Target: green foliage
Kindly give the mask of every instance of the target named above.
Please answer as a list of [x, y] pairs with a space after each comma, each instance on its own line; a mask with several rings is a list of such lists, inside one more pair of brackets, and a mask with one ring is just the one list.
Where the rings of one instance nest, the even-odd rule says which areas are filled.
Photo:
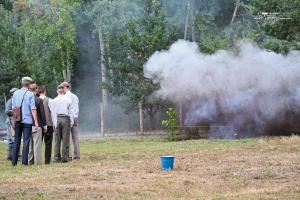
[[[194, 25], [196, 40], [198, 44], [201, 51], [208, 54], [211, 54], [221, 49], [229, 49], [233, 47], [239, 39], [240, 40], [244, 39], [251, 40], [257, 42], [259, 38], [259, 30], [257, 24], [254, 23], [251, 17], [247, 16], [250, 15], [244, 9], [240, 8], [244, 13], [243, 15], [241, 14], [236, 18], [233, 24], [229, 25], [230, 20], [229, 19], [232, 15], [233, 10], [234, 9], [229, 9], [230, 5], [233, 7], [235, 5], [231, 2], [227, 2], [225, 7], [221, 7], [221, 12], [216, 15], [215, 14], [205, 10], [201, 11], [195, 16], [195, 20]], [[226, 24], [230, 26], [221, 26], [218, 24]], [[225, 2], [221, 1], [222, 6]], [[228, 12], [231, 10], [232, 12]]]
[[114, 95], [122, 96], [126, 96], [127, 100], [126, 104], [122, 104], [129, 108], [128, 110], [133, 111], [137, 108], [138, 103], [142, 102], [145, 109], [154, 105], [146, 99], [159, 87], [150, 80], [144, 77], [143, 70], [143, 66], [151, 55], [155, 52], [166, 48], [176, 39], [176, 33], [174, 29], [169, 30], [166, 25], [166, 20], [160, 1], [155, 1], [147, 0], [140, 3], [143, 9], [140, 11], [139, 18], [130, 20], [127, 21], [123, 31], [118, 33], [116, 38], [112, 38], [111, 43], [111, 55], [112, 57], [110, 82], [108, 86], [109, 91]]
[[300, 50], [300, 0], [263, 0], [265, 1], [257, 0], [252, 0], [252, 6], [250, 10], [255, 16], [262, 12], [273, 13], [278, 13], [274, 19], [269, 19], [258, 21], [260, 28], [266, 36], [263, 40], [262, 43], [264, 47], [273, 51], [286, 54], [290, 50]]
[[25, 200], [26, 191], [25, 190], [21, 190], [17, 192], [19, 193], [16, 194], [16, 199], [19, 200]]
[[253, 0], [254, 9], [254, 15], [263, 12], [274, 13], [278, 13], [277, 19], [269, 21], [264, 21], [267, 23], [262, 23], [263, 28], [267, 35], [283, 40], [291, 41], [300, 39], [300, 0], [263, 0], [265, 1], [257, 0]]
[[13, 2], [9, 0], [0, 0], [0, 7], [2, 5], [4, 9], [11, 11], [12, 11], [13, 6]]
[[[85, 24], [92, 30], [90, 34], [97, 35], [101, 31], [103, 37], [99, 44], [104, 44], [104, 62], [107, 68], [106, 73], [107, 81], [103, 87], [106, 87], [113, 96], [121, 96], [123, 106], [129, 112], [136, 111], [138, 103], [142, 102], [144, 111], [150, 115], [160, 109], [164, 102], [149, 100], [152, 94], [160, 86], [144, 77], [143, 66], [154, 52], [167, 48], [178, 38], [183, 38], [185, 23], [188, 22], [189, 30], [188, 39], [197, 42], [201, 51], [207, 54], [211, 54], [221, 49], [230, 49], [235, 45], [236, 41], [244, 39], [251, 40], [268, 49], [285, 54], [292, 49], [300, 50], [300, 0], [241, 0], [234, 23], [231, 23], [236, 0], [191, 0], [187, 1], [173, 0], [147, 0], [143, 1], [137, 0], [126, 1], [122, 0], [97, 0], [93, 1], [71, 0], [53, 0], [48, 3], [44, 2], [40, 7], [35, 5], [35, 1], [18, 1], [20, 4], [18, 9], [17, 3], [7, 0], [0, 0], [0, 93], [8, 93], [10, 88], [18, 86], [22, 76], [27, 75], [32, 76], [38, 84], [45, 84], [48, 89], [55, 88], [57, 83], [63, 80], [61, 71], [67, 68], [76, 73], [74, 67], [76, 60], [76, 43], [75, 39], [76, 33], [74, 17], [77, 23]], [[262, 12], [279, 12], [286, 20], [277, 19], [273, 20], [257, 21], [254, 16]], [[188, 1], [190, 4], [190, 19], [186, 21]]]
[[[24, 49], [27, 60], [27, 69], [35, 81], [39, 84], [45, 84], [50, 88], [56, 88], [56, 80], [60, 82], [63, 80], [62, 73], [63, 70], [68, 68], [72, 70], [75, 57], [75, 28], [71, 17], [72, 7], [62, 1], [58, 3], [63, 4], [63, 8], [57, 5], [47, 9], [47, 6], [37, 18], [34, 9], [21, 21], [20, 28], [25, 38], [25, 45]], [[56, 74], [53, 74], [55, 70]]]
[[44, 84], [50, 90], [55, 91], [56, 83], [63, 80], [62, 73], [63, 69], [69, 68], [72, 71], [76, 55], [75, 36], [75, 27], [71, 17], [73, 7], [62, 0], [55, 5], [43, 5], [42, 9], [38, 11], [28, 5], [26, 12], [22, 11], [13, 15], [11, 11], [7, 10], [0, 6], [0, 40], [4, 42], [0, 42], [0, 93], [7, 93], [11, 87], [19, 87], [21, 77], [26, 75], [31, 76], [37, 84]]
[[32, 198], [32, 200], [44, 200], [45, 198], [44, 199], [44, 194], [42, 193], [38, 193], [37, 195]]
[[175, 109], [176, 108], [169, 108], [167, 112], [166, 113], [168, 118], [167, 119], [162, 121], [162, 124], [165, 129], [167, 133], [167, 138], [169, 141], [173, 141], [176, 140], [179, 133], [178, 129], [179, 125], [179, 123], [177, 117], [177, 113]]
[[[13, 16], [11, 11], [5, 10], [0, 4], [0, 64], [0, 87], [1, 97], [3, 92], [8, 92], [10, 88], [19, 85], [20, 78], [23, 74], [27, 72], [26, 66], [26, 62], [23, 54], [24, 44], [24, 39], [18, 28], [15, 27], [13, 23]], [[2, 97], [0, 101], [1, 103]]]

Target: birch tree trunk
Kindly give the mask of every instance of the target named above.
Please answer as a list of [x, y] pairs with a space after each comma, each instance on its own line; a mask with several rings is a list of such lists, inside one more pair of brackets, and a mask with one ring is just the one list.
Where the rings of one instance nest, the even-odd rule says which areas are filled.
[[[190, 0], [188, 0], [187, 5], [187, 12], [185, 21], [185, 25], [184, 40], [187, 40], [188, 38], [188, 32], [189, 24], [190, 10], [191, 4]], [[180, 131], [182, 132], [184, 125], [183, 108], [182, 102], [179, 102], [179, 121]]]
[[143, 113], [143, 108], [142, 101], [140, 101], [138, 105], [139, 109], [139, 113], [140, 127], [140, 134], [143, 134], [144, 130], [144, 121], [143, 116], [144, 118]]
[[59, 83], [56, 75], [56, 71], [54, 67], [52, 69], [54, 78], [55, 80], [56, 85], [60, 84]]
[[[108, 93], [107, 89], [103, 87], [107, 82], [107, 76], [106, 78], [107, 70], [105, 63], [105, 58], [104, 56], [106, 52], [105, 51], [105, 47], [104, 36], [102, 28], [103, 28], [101, 22], [98, 25], [98, 35], [100, 47], [100, 55], [101, 75], [101, 92], [102, 96], [101, 97], [102, 101], [100, 104], [100, 117], [101, 123], [100, 121], [101, 129], [101, 133], [103, 137], [106, 130], [107, 122], [108, 100]], [[112, 2], [112, 0], [108, 0], [107, 3], [108, 13], [111, 8]]]
[[[107, 44], [107, 51], [106, 53], [108, 54], [106, 54], [108, 58], [108, 72], [110, 77], [114, 76], [113, 75], [112, 66], [111, 68], [112, 62], [111, 55], [110, 42], [108, 39]], [[108, 11], [111, 12], [113, 11], [111, 11], [112, 7], [112, 0], [108, 0], [107, 3], [108, 7]], [[112, 80], [111, 79], [107, 81], [110, 82], [108, 83], [112, 84]], [[108, 99], [111, 100], [111, 98]]]
[[187, 5], [187, 12], [185, 21], [184, 38], [186, 41], [188, 32], [188, 27], [189, 23], [187, 22], [189, 22], [190, 8], [190, 0], [188, 0]]
[[104, 136], [104, 108], [102, 100], [100, 103], [100, 118], [101, 122], [100, 120], [101, 131], [101, 135]]
[[236, 0], [235, 5], [235, 7], [231, 22], [231, 26], [232, 25], [236, 17], [237, 12], [240, 4], [240, 0]]
[[192, 41], [195, 42], [196, 41], [195, 34], [195, 14], [193, 9], [191, 8], [192, 9], [191, 14], [191, 33]]
[[5, 106], [7, 102], [7, 99], [5, 93], [3, 93], [4, 101], [5, 105], [4, 103]]
[[98, 34], [100, 46], [100, 57], [101, 71], [102, 85], [101, 83], [102, 89], [101, 88], [102, 94], [102, 101], [100, 105], [101, 125], [101, 134], [104, 135], [104, 133], [106, 130], [106, 114], [108, 102], [107, 97], [108, 99], [108, 91], [103, 86], [106, 82], [106, 74], [105, 57], [104, 59], [105, 51], [105, 47], [103, 33], [100, 25], [98, 28]]

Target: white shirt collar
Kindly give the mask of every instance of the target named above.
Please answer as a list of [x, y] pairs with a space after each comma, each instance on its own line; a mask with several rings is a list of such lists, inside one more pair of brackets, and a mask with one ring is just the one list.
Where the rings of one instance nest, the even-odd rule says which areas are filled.
[[44, 95], [40, 95], [39, 98], [44, 99], [47, 97]]

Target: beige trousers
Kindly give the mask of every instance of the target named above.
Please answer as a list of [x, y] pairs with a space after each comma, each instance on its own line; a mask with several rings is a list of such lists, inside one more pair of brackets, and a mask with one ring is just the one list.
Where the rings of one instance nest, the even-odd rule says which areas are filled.
[[57, 162], [67, 162], [69, 161], [70, 133], [70, 119], [67, 117], [57, 117], [57, 126], [55, 131], [54, 144], [54, 160]]
[[30, 140], [29, 154], [28, 155], [29, 160], [29, 164], [34, 164], [38, 165], [43, 163], [42, 156], [42, 128], [40, 128], [37, 132], [33, 133], [32, 134]]
[[[78, 129], [78, 118], [75, 118], [74, 120], [74, 124], [72, 128], [71, 129], [71, 135], [73, 144], [74, 152], [74, 157], [79, 158], [80, 156], [80, 146], [79, 142]], [[70, 157], [72, 154], [72, 152], [70, 152]]]

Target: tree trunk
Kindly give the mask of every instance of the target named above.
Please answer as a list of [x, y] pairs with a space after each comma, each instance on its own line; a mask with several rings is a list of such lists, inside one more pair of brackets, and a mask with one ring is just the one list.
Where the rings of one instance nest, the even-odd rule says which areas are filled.
[[[108, 92], [106, 88], [103, 86], [105, 85], [107, 81], [107, 77], [106, 76], [107, 70], [105, 64], [105, 56], [104, 58], [105, 52], [105, 45], [101, 22], [98, 25], [98, 36], [100, 47], [100, 55], [101, 75], [101, 94], [100, 113], [100, 118], [101, 131], [101, 135], [104, 136], [104, 134], [107, 128], [107, 119], [108, 101]], [[110, 9], [111, 8], [112, 0], [108, 0], [107, 3], [108, 9]]]
[[70, 83], [71, 81], [71, 71], [67, 68], [68, 69], [63, 70], [63, 75], [64, 81]]
[[179, 128], [181, 133], [182, 133], [184, 126], [184, 121], [183, 110], [183, 106], [181, 101], [179, 104]]
[[70, 83], [71, 85], [71, 76], [72, 78], [71, 72], [69, 68], [70, 67], [69, 64], [70, 66], [69, 61], [69, 56], [70, 58], [69, 54], [68, 49], [66, 52], [65, 61], [63, 61], [64, 64], [66, 69], [63, 70], [63, 75], [64, 81]]
[[102, 30], [100, 25], [98, 28], [98, 34], [100, 46], [100, 53], [101, 59], [100, 57], [101, 71], [102, 84], [101, 85], [102, 89], [101, 95], [102, 93], [102, 102], [100, 106], [101, 112], [101, 134], [104, 135], [104, 133], [106, 130], [106, 118], [108, 102], [108, 90], [103, 87], [106, 82], [106, 74], [105, 57], [104, 59], [105, 51], [105, 47], [103, 35]]
[[148, 116], [149, 114], [150, 122], [151, 130], [154, 130], [155, 126], [154, 125], [154, 115], [153, 106], [151, 105], [149, 109]]
[[194, 28], [195, 24], [195, 17], [194, 12], [192, 9], [191, 16], [191, 33], [192, 41], [195, 42], [196, 41], [195, 34], [196, 36], [195, 31], [195, 26]]
[[[112, 80], [113, 79], [109, 78], [113, 76], [113, 71], [111, 66], [112, 66], [111, 52], [110, 47], [110, 42], [107, 42], [107, 50], [106, 54], [107, 52], [108, 66], [108, 71], [109, 77], [108, 75], [109, 80], [107, 80], [107, 84], [108, 82], [111, 86], [113, 84]], [[108, 99], [111, 100], [111, 97]]]
[[143, 134], [144, 130], [144, 120], [143, 116], [144, 118], [143, 113], [143, 108], [142, 101], [140, 101], [138, 105], [139, 109], [139, 114], [140, 128], [140, 134]]
[[40, 0], [36, 0], [34, 1], [35, 13], [36, 17], [40, 16], [41, 14], [41, 4]]
[[184, 35], [184, 39], [187, 40], [188, 28], [189, 23], [187, 22], [189, 22], [190, 8], [190, 0], [188, 0], [187, 5], [187, 12], [185, 22], [185, 28]]
[[235, 5], [236, 3], [235, 7], [231, 22], [231, 26], [232, 25], [236, 17], [237, 12], [240, 4], [240, 0], [236, 0], [236, 1]]
[[[185, 29], [184, 36], [184, 40], [187, 40], [188, 34], [189, 21], [190, 9], [190, 5], [191, 7], [190, 2], [191, 4], [190, 0], [188, 0], [187, 5], [187, 13], [185, 23]], [[184, 126], [183, 108], [182, 102], [179, 102], [179, 121], [180, 131], [182, 131]]]
[[104, 111], [103, 102], [100, 102], [100, 117], [101, 123], [100, 121], [101, 131], [101, 135], [104, 136]]
[[109, 10], [110, 9], [112, 5], [112, 0], [109, 0], [107, 1], [108, 5]]
[[4, 103], [5, 106], [7, 102], [7, 99], [5, 93], [3, 93], [4, 101], [5, 105]]
[[59, 83], [57, 79], [56, 72], [55, 68], [53, 67], [52, 69], [54, 78], [55, 80], [56, 85], [60, 84]]

